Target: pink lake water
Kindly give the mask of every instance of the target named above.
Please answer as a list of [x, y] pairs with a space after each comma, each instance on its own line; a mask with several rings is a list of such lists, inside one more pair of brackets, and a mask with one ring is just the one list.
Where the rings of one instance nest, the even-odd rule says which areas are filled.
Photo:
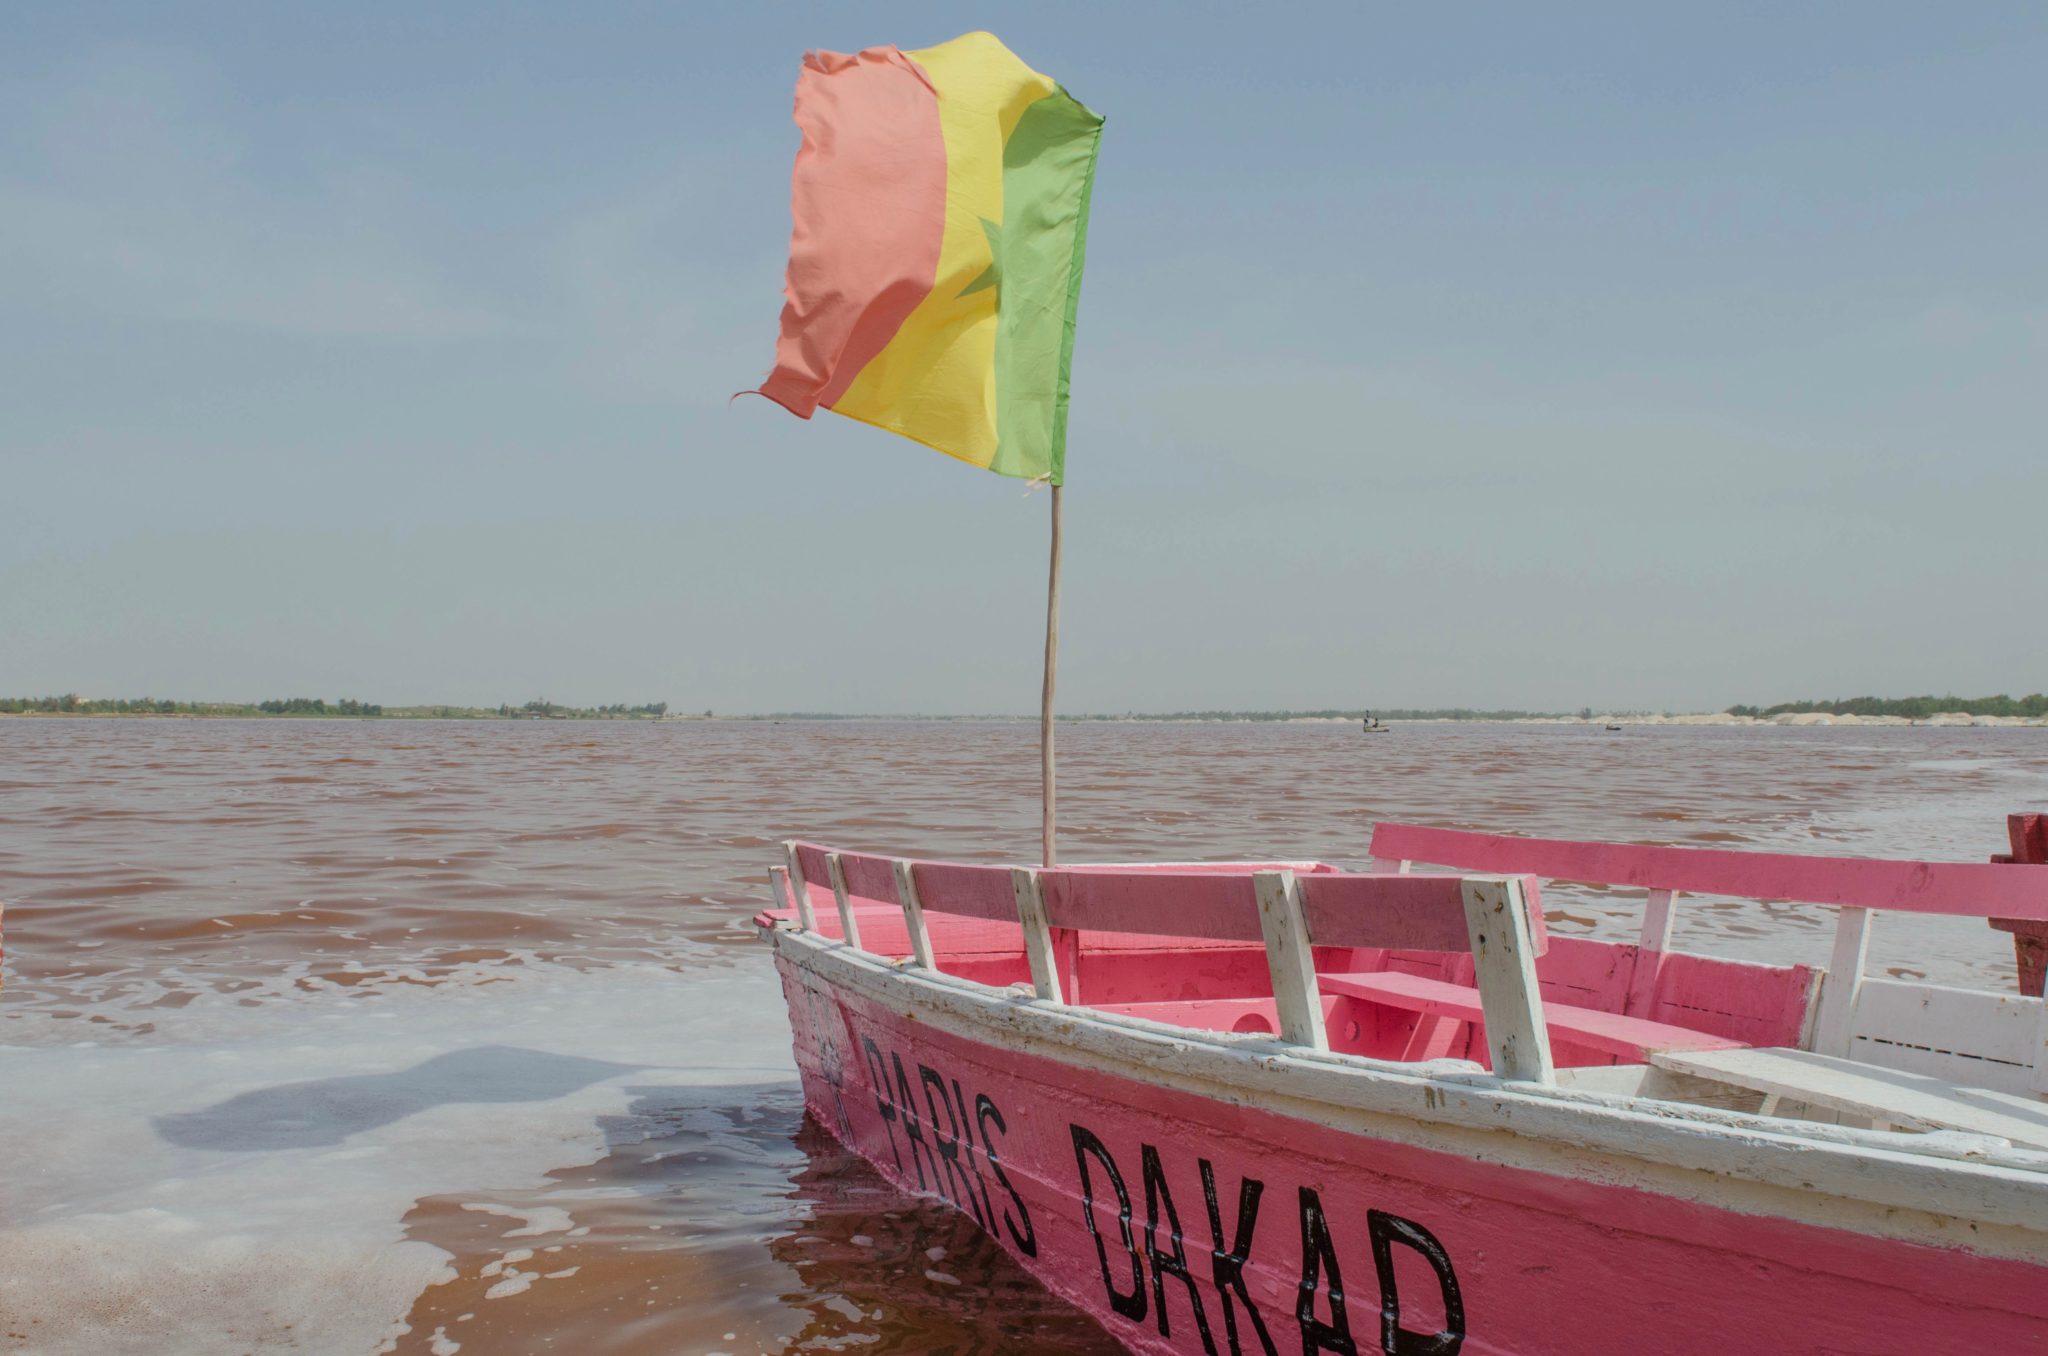
[[[1029, 860], [1037, 844], [1036, 728], [1020, 722], [412, 722], [0, 719], [0, 900], [5, 900], [6, 987], [0, 991], [0, 1352], [376, 1352], [1114, 1352], [1101, 1330], [1049, 1299], [966, 1220], [896, 1192], [803, 1122], [778, 989], [748, 926], [782, 836], [972, 860]], [[1074, 861], [1306, 856], [1357, 866], [1379, 818], [1555, 836], [1973, 861], [2003, 848], [2006, 813], [2048, 807], [2048, 730], [1413, 725], [1367, 740], [1346, 724], [1078, 724], [1061, 729], [1063, 856]], [[1824, 964], [1833, 917], [1821, 908], [1688, 899], [1676, 944], [1712, 954]], [[1885, 919], [1875, 929], [1872, 971], [2011, 989], [2010, 942], [1975, 920]], [[1640, 897], [1558, 887], [1545, 895], [1553, 929], [1611, 936], [1634, 930]]]

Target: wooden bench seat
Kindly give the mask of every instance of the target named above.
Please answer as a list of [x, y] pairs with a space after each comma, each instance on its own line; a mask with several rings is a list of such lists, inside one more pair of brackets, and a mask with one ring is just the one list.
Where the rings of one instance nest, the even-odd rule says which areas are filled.
[[[1686, 1028], [1613, 1013], [1545, 1001], [1541, 1007], [1552, 1040], [1595, 1050], [1633, 1062], [1643, 1062], [1651, 1052], [1667, 1050], [1714, 1051], [1742, 1048], [1739, 1041]], [[1483, 1023], [1483, 1010], [1478, 988], [1396, 971], [1318, 975], [1322, 992], [1468, 1022]]]
[[2048, 1102], [1991, 1090], [1966, 1087], [1935, 1077], [1787, 1048], [1751, 1048], [1727, 1050], [1667, 1051], [1651, 1054], [1650, 1063], [1666, 1069], [1915, 1130], [1957, 1130], [1999, 1137], [2028, 1148], [2048, 1149]]

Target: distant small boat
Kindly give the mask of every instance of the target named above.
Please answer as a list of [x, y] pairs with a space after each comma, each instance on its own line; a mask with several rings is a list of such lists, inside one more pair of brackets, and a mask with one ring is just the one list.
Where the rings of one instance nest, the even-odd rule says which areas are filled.
[[1369, 714], [1362, 719], [1362, 733], [1382, 733], [1389, 732], [1391, 728], [1375, 716]]
[[1609, 723], [1604, 726], [1605, 730], [1611, 732], [1618, 732], [1623, 728], [1620, 724]]

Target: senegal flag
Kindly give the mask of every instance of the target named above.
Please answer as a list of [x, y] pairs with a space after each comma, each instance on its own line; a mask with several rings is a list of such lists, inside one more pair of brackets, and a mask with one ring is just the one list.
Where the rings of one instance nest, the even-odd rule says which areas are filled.
[[792, 181], [793, 230], [775, 367], [758, 391], [805, 419], [820, 405], [1003, 475], [1062, 483], [1070, 365], [1101, 119], [986, 33], [973, 33], [925, 50], [873, 47], [857, 54], [807, 53], [795, 91], [795, 119], [802, 133]]

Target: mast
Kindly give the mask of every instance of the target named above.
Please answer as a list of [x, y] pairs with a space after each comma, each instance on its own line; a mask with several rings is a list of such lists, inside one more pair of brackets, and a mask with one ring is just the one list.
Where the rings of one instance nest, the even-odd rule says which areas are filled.
[[1041, 719], [1042, 818], [1041, 823], [1042, 864], [1047, 867], [1056, 866], [1056, 803], [1054, 719], [1062, 545], [1062, 486], [1054, 483], [1051, 487], [1051, 529]]

